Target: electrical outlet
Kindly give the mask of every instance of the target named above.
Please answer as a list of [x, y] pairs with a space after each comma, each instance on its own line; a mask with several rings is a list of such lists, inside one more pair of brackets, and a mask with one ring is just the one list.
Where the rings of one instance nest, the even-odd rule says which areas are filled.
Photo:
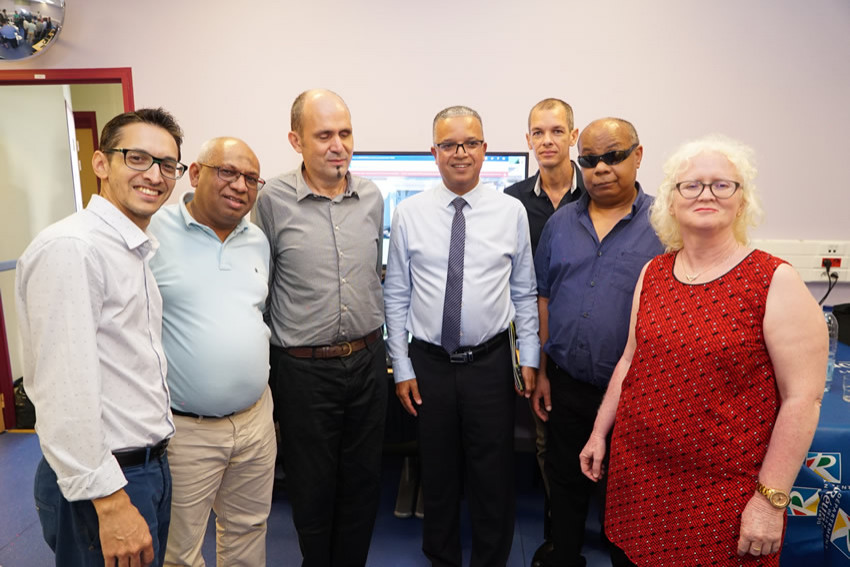
[[830, 256], [842, 256], [848, 254], [847, 242], [835, 241], [829, 240], [831, 241], [812, 241], [811, 244], [815, 246], [816, 252], [825, 257]]
[[843, 260], [839, 257], [832, 257], [830, 258], [822, 258], [821, 263], [821, 267], [826, 267], [829, 261], [831, 269], [840, 268]]

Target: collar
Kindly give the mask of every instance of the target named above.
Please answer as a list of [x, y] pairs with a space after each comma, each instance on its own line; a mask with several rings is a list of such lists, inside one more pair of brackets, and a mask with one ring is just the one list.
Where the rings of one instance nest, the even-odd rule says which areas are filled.
[[[623, 218], [625, 219], [629, 219], [635, 216], [645, 205], [650, 198], [650, 197], [643, 192], [640, 184], [636, 180], [635, 185], [637, 195], [632, 204], [631, 212]], [[586, 213], [587, 211], [590, 200], [590, 196], [588, 191], [584, 191], [580, 198], [576, 201], [579, 213]]]
[[[309, 187], [303, 175], [304, 165], [303, 161], [301, 165], [295, 172], [295, 183], [296, 201], [300, 201], [310, 196], [317, 198], [328, 198], [315, 192]], [[346, 188], [341, 194], [332, 199], [334, 202], [338, 202], [347, 197], [353, 197], [358, 196], [357, 191], [352, 188], [352, 177], [348, 170], [345, 175], [346, 183]]]
[[[575, 192], [578, 186], [578, 181], [577, 177], [582, 174], [578, 169], [575, 163], [571, 160], [572, 171], [573, 171], [571, 187], [568, 193], [571, 194]], [[543, 193], [541, 177], [538, 171], [533, 189], [534, 192], [537, 197], [541, 197]]]
[[485, 189], [489, 185], [482, 183], [479, 178], [479, 183], [470, 191], [463, 195], [459, 195], [449, 190], [442, 182], [437, 188], [437, 197], [439, 204], [443, 207], [449, 207], [455, 198], [460, 197], [464, 199], [470, 208], [474, 208], [475, 206], [484, 196]]
[[124, 214], [112, 203], [99, 195], [93, 195], [90, 200], [85, 210], [90, 211], [115, 230], [124, 241], [128, 249], [132, 250], [139, 249], [144, 254], [157, 249], [159, 245], [158, 241], [150, 234], [141, 229]]
[[[211, 227], [204, 225], [196, 220], [188, 209], [188, 203], [193, 200], [195, 191], [187, 191], [181, 195], [178, 205], [182, 220], [187, 228], [193, 225], [207, 229], [213, 232]], [[248, 218], [250, 215], [246, 213], [228, 236], [229, 238], [248, 229], [249, 223]]]

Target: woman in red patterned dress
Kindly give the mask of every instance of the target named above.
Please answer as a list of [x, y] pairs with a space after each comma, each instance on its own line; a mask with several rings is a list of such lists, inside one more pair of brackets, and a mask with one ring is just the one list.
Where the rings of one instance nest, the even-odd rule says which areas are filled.
[[612, 436], [604, 532], [636, 565], [778, 565], [789, 492], [814, 435], [824, 386], [827, 342], [824, 319], [813, 297], [791, 266], [765, 252], [748, 248], [746, 229], [760, 213], [754, 191], [755, 169], [750, 148], [727, 138], [713, 135], [684, 145], [665, 164], [665, 177], [652, 208], [652, 223], [668, 252], [645, 265], [635, 291], [628, 343], [612, 377], [590, 438], [581, 454], [583, 472], [595, 482], [602, 477], [607, 435], [617, 419]]

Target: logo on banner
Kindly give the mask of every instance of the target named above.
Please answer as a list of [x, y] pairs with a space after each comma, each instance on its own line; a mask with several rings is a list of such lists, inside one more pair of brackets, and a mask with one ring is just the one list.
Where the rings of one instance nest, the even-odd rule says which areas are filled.
[[800, 487], [795, 486], [790, 493], [790, 502], [786, 512], [790, 516], [817, 516], [818, 512], [818, 507], [820, 502], [819, 489]]
[[838, 548], [844, 556], [850, 559], [850, 519], [844, 510], [839, 509], [833, 525], [832, 533], [830, 539], [833, 545]]
[[836, 483], [841, 483], [841, 453], [819, 453], [809, 453], [805, 461], [805, 466], [822, 478], [827, 482]]

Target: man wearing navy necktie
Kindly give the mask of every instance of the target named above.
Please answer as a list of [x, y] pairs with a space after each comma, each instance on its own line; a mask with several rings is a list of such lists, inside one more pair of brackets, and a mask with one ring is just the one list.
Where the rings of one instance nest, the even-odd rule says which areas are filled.
[[527, 217], [520, 202], [479, 181], [486, 148], [480, 115], [469, 107], [453, 106], [440, 111], [433, 121], [433, 152], [443, 183], [406, 200], [397, 207], [393, 220], [384, 292], [389, 352], [393, 362], [396, 393], [407, 411], [419, 417], [424, 506], [423, 552], [435, 566], [461, 566], [459, 500], [464, 491], [469, 501], [472, 530], [471, 566], [502, 565], [507, 563], [513, 537], [515, 505], [513, 471], [514, 386], [508, 326], [516, 321], [524, 389], [521, 393], [528, 397], [534, 389], [539, 352], [536, 288]]

